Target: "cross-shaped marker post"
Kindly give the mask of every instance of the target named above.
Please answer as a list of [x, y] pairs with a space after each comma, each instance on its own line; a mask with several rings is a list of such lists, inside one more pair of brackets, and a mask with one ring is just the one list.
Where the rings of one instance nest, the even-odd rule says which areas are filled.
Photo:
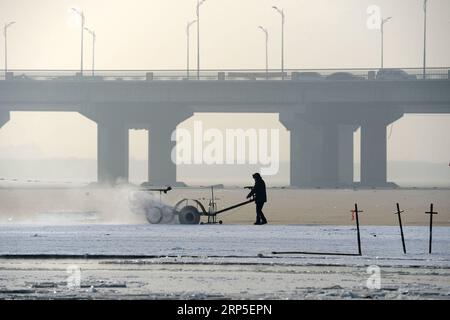
[[431, 204], [429, 212], [425, 212], [425, 213], [430, 215], [430, 229], [429, 246], [429, 254], [433, 253], [432, 252], [432, 233], [433, 219], [433, 215], [437, 215], [439, 213], [433, 211], [433, 204]]
[[353, 213], [356, 217], [357, 234], [358, 248], [358, 254], [361, 255], [362, 255], [361, 244], [360, 236], [359, 219], [359, 213], [360, 213], [364, 212], [362, 210], [358, 210], [358, 207], [356, 203], [355, 205], [355, 209], [353, 210], [351, 210], [353, 216]]
[[402, 243], [403, 247], [403, 251], [406, 255], [406, 249], [404, 237], [402, 225], [401, 214], [401, 213], [405, 212], [402, 210], [401, 212], [399, 205], [399, 203], [396, 204], [397, 208], [397, 212], [393, 213], [398, 215], [399, 224], [400, 228]]

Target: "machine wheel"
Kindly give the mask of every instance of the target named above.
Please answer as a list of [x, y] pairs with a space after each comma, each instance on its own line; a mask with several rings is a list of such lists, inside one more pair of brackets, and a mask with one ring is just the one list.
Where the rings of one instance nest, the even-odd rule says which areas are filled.
[[173, 209], [170, 207], [166, 206], [162, 208], [163, 215], [161, 223], [166, 224], [167, 224], [171, 223], [174, 219], [175, 216], [174, 209]]
[[179, 220], [180, 224], [188, 224], [192, 225], [201, 223], [200, 222], [200, 214], [196, 208], [192, 206], [187, 206], [183, 208], [182, 208], [179, 214]]
[[163, 217], [163, 213], [161, 208], [155, 207], [151, 207], [153, 208], [149, 208], [146, 212], [146, 217], [148, 221], [152, 224], [158, 224], [162, 221]]

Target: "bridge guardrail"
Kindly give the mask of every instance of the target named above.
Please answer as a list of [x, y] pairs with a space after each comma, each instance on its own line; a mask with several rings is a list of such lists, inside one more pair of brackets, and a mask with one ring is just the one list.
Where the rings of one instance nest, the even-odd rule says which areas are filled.
[[[297, 69], [285, 70], [284, 74], [279, 70], [261, 70], [257, 69], [225, 70], [205, 70], [200, 72], [199, 78], [196, 71], [192, 70], [189, 75], [185, 70], [98, 70], [94, 72], [85, 69], [82, 76], [79, 70], [32, 70], [18, 69], [5, 71], [0, 69], [0, 80], [15, 81], [30, 81], [34, 80], [41, 81], [188, 81], [193, 81], [197, 80], [210, 81], [216, 80], [225, 81], [311, 81], [334, 80], [423, 80], [423, 69], [419, 68], [397, 68], [375, 69], [366, 68], [368, 69]], [[450, 79], [450, 67], [444, 67], [440, 68], [426, 68], [425, 80], [446, 80]]]

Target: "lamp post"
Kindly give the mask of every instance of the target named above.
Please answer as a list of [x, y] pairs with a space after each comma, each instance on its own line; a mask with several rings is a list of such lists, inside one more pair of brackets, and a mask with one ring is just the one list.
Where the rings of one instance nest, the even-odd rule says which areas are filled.
[[92, 76], [94, 76], [95, 71], [95, 49], [96, 39], [96, 35], [95, 31], [92, 30], [86, 27], [84, 29], [89, 33], [91, 34], [93, 39], [92, 48]]
[[6, 23], [4, 26], [4, 30], [5, 46], [5, 81], [6, 79], [8, 67], [8, 62], [7, 58], [8, 54], [7, 49], [7, 32], [8, 28], [15, 24], [15, 21], [11, 21], [13, 22]]
[[191, 26], [197, 22], [197, 20], [192, 20], [194, 21], [188, 22], [186, 30], [187, 40], [187, 66], [186, 71], [187, 69], [187, 78], [189, 81], [190, 77], [190, 30]]
[[85, 25], [85, 19], [84, 12], [82, 11], [80, 11], [74, 8], [71, 8], [71, 10], [80, 16], [81, 20], [81, 62], [80, 71], [81, 77], [83, 74], [83, 41]]
[[424, 0], [424, 7], [423, 5], [424, 13], [424, 34], [423, 53], [423, 78], [425, 81], [426, 75], [426, 53], [427, 27], [427, 6], [428, 0]]
[[196, 12], [197, 18], [197, 80], [200, 80], [200, 8], [204, 3], [207, 0], [197, 0]]
[[384, 67], [384, 25], [392, 19], [392, 17], [387, 17], [389, 18], [382, 19], [381, 24], [381, 69], [385, 68]]
[[284, 10], [279, 8], [275, 6], [271, 7], [278, 12], [281, 16], [282, 20], [282, 28], [281, 33], [282, 31], [281, 38], [281, 66], [282, 78], [284, 81], [284, 31], [285, 19], [285, 15]]
[[265, 64], [266, 76], [266, 80], [268, 77], [268, 41], [269, 37], [268, 30], [262, 26], [257, 27], [262, 30], [264, 32], [265, 36]]

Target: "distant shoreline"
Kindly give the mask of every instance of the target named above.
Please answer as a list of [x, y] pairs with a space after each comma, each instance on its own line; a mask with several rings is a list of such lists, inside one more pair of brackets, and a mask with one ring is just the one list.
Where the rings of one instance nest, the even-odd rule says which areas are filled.
[[[340, 190], [357, 191], [380, 190], [390, 191], [388, 190], [421, 190], [428, 191], [432, 190], [443, 191], [450, 190], [450, 186], [435, 187], [429, 186], [407, 186], [385, 187], [334, 187], [336, 188], [328, 187], [302, 187], [280, 186], [275, 186], [271, 187], [269, 186], [266, 188], [273, 190], [312, 190], [321, 191], [319, 190], [328, 191]], [[33, 185], [28, 186], [24, 185], [16, 186], [9, 185], [5, 186], [0, 184], [0, 190], [31, 190], [35, 189], [40, 190], [47, 190], [84, 189], [110, 189], [131, 188], [140, 189], [141, 187], [135, 184], [126, 184], [114, 186], [100, 185], [89, 183], [83, 185], [79, 184], [77, 185], [65, 184], [57, 185], [59, 182], [55, 182], [56, 187], [49, 184], [45, 185]], [[200, 186], [188, 186], [182, 187], [178, 186], [172, 187], [173, 189], [186, 190], [200, 190], [210, 188], [210, 186], [198, 185]], [[242, 189], [243, 186], [226, 186], [215, 188], [219, 190], [233, 190]]]
[[[428, 226], [430, 216], [424, 213], [430, 210], [430, 205], [434, 203], [434, 210], [439, 213], [434, 219], [434, 226], [450, 226], [450, 188], [349, 189], [305, 189], [276, 187], [268, 189], [268, 200], [263, 210], [271, 225], [345, 225], [354, 226], [355, 222], [352, 218], [352, 211], [357, 203], [359, 209], [364, 211], [360, 216], [360, 225], [386, 225], [397, 226], [396, 203], [403, 210], [402, 221], [405, 226]], [[56, 214], [60, 212], [97, 212], [98, 216], [95, 222], [101, 224], [147, 224], [143, 203], [136, 214], [131, 201], [135, 192], [143, 193], [144, 197], [173, 206], [183, 199], [200, 201], [207, 210], [211, 192], [208, 187], [177, 187], [165, 194], [129, 185], [116, 188], [108, 188], [92, 185], [82, 187], [76, 186], [61, 188], [51, 186], [36, 188], [29, 187], [15, 188], [0, 188], [0, 223], [12, 224], [23, 223], [36, 223], [45, 224], [46, 220], [42, 221], [42, 213]], [[214, 193], [218, 210], [244, 202], [249, 191], [241, 187], [216, 187]], [[219, 215], [218, 218], [225, 224], [250, 225], [255, 221], [255, 205], [249, 204]], [[55, 221], [50, 219], [49, 223], [65, 223], [66, 221]], [[81, 219], [82, 224], [90, 222]], [[73, 221], [78, 223], [80, 219]]]

